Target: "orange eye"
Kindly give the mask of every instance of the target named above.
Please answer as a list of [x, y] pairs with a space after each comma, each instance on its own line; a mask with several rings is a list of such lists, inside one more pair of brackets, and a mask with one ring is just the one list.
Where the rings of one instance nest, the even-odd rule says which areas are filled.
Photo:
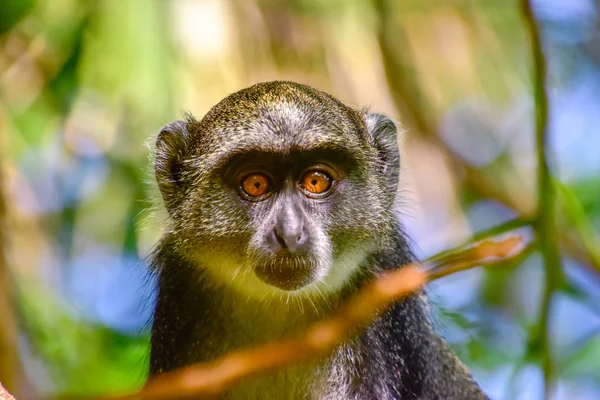
[[325, 192], [331, 187], [331, 183], [332, 179], [329, 175], [321, 171], [314, 170], [306, 173], [303, 177], [300, 183], [301, 187], [311, 193], [316, 194], [320, 194]]
[[269, 190], [270, 186], [270, 180], [268, 176], [264, 174], [260, 173], [255, 173], [246, 176], [241, 183], [242, 188], [247, 195], [254, 197], [258, 197], [264, 194]]

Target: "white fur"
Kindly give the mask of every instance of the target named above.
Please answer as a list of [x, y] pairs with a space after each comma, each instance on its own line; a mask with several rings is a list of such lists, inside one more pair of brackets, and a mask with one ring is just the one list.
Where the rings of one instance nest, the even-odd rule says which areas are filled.
[[[304, 287], [294, 291], [286, 291], [265, 283], [256, 276], [249, 260], [236, 259], [228, 255], [211, 253], [210, 263], [203, 262], [208, 273], [214, 277], [219, 283], [232, 287], [248, 298], [262, 300], [269, 296], [270, 300], [289, 301], [289, 297], [314, 297], [337, 293], [341, 286], [345, 284], [364, 261], [371, 249], [364, 246], [359, 247], [337, 259], [332, 259], [330, 250], [318, 253], [325, 256], [319, 258], [315, 279]], [[330, 243], [327, 241], [317, 241], [323, 243]]]

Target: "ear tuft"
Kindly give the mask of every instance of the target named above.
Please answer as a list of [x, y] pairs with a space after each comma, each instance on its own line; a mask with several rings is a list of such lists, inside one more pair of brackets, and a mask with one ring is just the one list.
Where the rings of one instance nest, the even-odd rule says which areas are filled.
[[183, 181], [182, 172], [183, 166], [183, 162], [187, 154], [189, 138], [188, 125], [187, 121], [176, 121], [164, 126], [158, 135], [156, 143], [155, 176], [165, 204], [169, 211], [175, 204], [176, 197], [175, 195], [182, 185]]
[[364, 116], [369, 138], [372, 144], [377, 149], [381, 173], [386, 179], [389, 187], [393, 194], [397, 191], [400, 169], [400, 156], [398, 144], [398, 129], [396, 123], [390, 118], [381, 114], [367, 114]]

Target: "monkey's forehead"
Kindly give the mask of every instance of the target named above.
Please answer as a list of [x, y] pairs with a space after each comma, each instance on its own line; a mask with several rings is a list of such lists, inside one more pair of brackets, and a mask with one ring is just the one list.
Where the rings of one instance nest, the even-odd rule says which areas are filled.
[[373, 149], [369, 144], [365, 122], [361, 113], [347, 106], [325, 93], [309, 87], [291, 82], [268, 82], [253, 86], [231, 95], [212, 108], [201, 121], [188, 120], [193, 152], [203, 158], [205, 162], [215, 165], [222, 165], [225, 159], [246, 152], [278, 153], [283, 156], [293, 153], [323, 150], [354, 155], [354, 159], [368, 157]]
[[331, 95], [308, 86], [292, 82], [275, 81], [260, 83], [239, 91], [227, 97], [212, 108], [198, 124], [199, 131], [225, 131], [240, 130], [249, 131], [260, 126], [280, 135], [293, 135], [300, 131], [306, 132], [310, 130], [315, 131], [319, 129], [324, 133], [329, 131], [333, 134], [357, 135], [365, 140], [366, 127], [361, 113], [345, 105]]
[[334, 97], [322, 91], [309, 86], [289, 81], [274, 81], [270, 82], [262, 82], [241, 90], [230, 95], [217, 104], [217, 108], [221, 104], [233, 103], [244, 104], [251, 107], [258, 104], [288, 102], [307, 105], [315, 107], [321, 105], [327, 106], [326, 109], [339, 108], [347, 108], [344, 104]]
[[343, 159], [358, 164], [368, 164], [369, 159], [376, 159], [375, 149], [368, 145], [356, 134], [349, 135], [342, 130], [327, 129], [311, 126], [303, 128], [295, 127], [283, 127], [278, 124], [261, 123], [243, 128], [229, 129], [223, 128], [215, 135], [210, 136], [210, 140], [200, 140], [193, 150], [203, 161], [206, 168], [218, 168], [226, 166], [232, 160], [250, 153], [257, 155], [263, 154], [283, 160], [291, 160], [317, 157], [323, 160], [328, 159]]

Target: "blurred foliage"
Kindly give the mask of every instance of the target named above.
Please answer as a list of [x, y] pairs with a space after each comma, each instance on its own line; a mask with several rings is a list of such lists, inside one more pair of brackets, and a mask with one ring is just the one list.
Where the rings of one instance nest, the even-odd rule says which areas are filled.
[[[260, 80], [291, 79], [314, 85], [357, 107], [365, 105], [397, 117], [408, 129], [403, 150], [405, 222], [423, 257], [453, 246], [475, 234], [520, 215], [531, 218], [535, 207], [535, 170], [529, 45], [517, 2], [355, 0], [351, 1], [299, 0], [288, 1], [226, 0], [58, 0], [50, 2], [3, 0], [0, 4], [0, 131], [8, 137], [2, 164], [8, 191], [9, 266], [16, 285], [16, 304], [24, 340], [18, 345], [30, 380], [39, 391], [54, 394], [98, 394], [137, 389], [144, 382], [148, 341], [145, 324], [150, 316], [152, 281], [142, 273], [141, 261], [161, 232], [154, 216], [146, 142], [163, 125], [180, 117], [184, 109], [201, 115], [225, 95]], [[597, 133], [600, 86], [598, 7], [591, 1], [535, 1], [550, 71], [552, 168], [556, 179], [561, 250], [568, 279], [555, 298], [551, 326], [558, 398], [593, 398], [600, 395], [600, 293], [600, 245], [597, 234], [600, 223], [600, 138]], [[538, 252], [524, 260], [501, 269], [468, 271], [432, 284], [431, 295], [439, 310], [440, 328], [493, 398], [535, 398], [542, 390], [534, 383], [540, 358], [530, 340], [535, 335], [545, 274]]]
[[111, 391], [123, 391], [142, 386], [147, 376], [145, 369], [148, 346], [147, 336], [127, 335], [100, 325], [79, 320], [66, 310], [70, 309], [47, 293], [33, 288], [20, 294], [21, 311], [26, 317], [22, 326], [30, 338], [29, 345], [38, 356], [49, 363], [48, 373], [58, 393], [73, 395], [91, 395], [105, 393], [108, 387]]
[[2, 10], [3, 11], [0, 17], [0, 34], [3, 34], [7, 32], [23, 17], [33, 8], [35, 4], [35, 0], [6, 0], [3, 5]]

